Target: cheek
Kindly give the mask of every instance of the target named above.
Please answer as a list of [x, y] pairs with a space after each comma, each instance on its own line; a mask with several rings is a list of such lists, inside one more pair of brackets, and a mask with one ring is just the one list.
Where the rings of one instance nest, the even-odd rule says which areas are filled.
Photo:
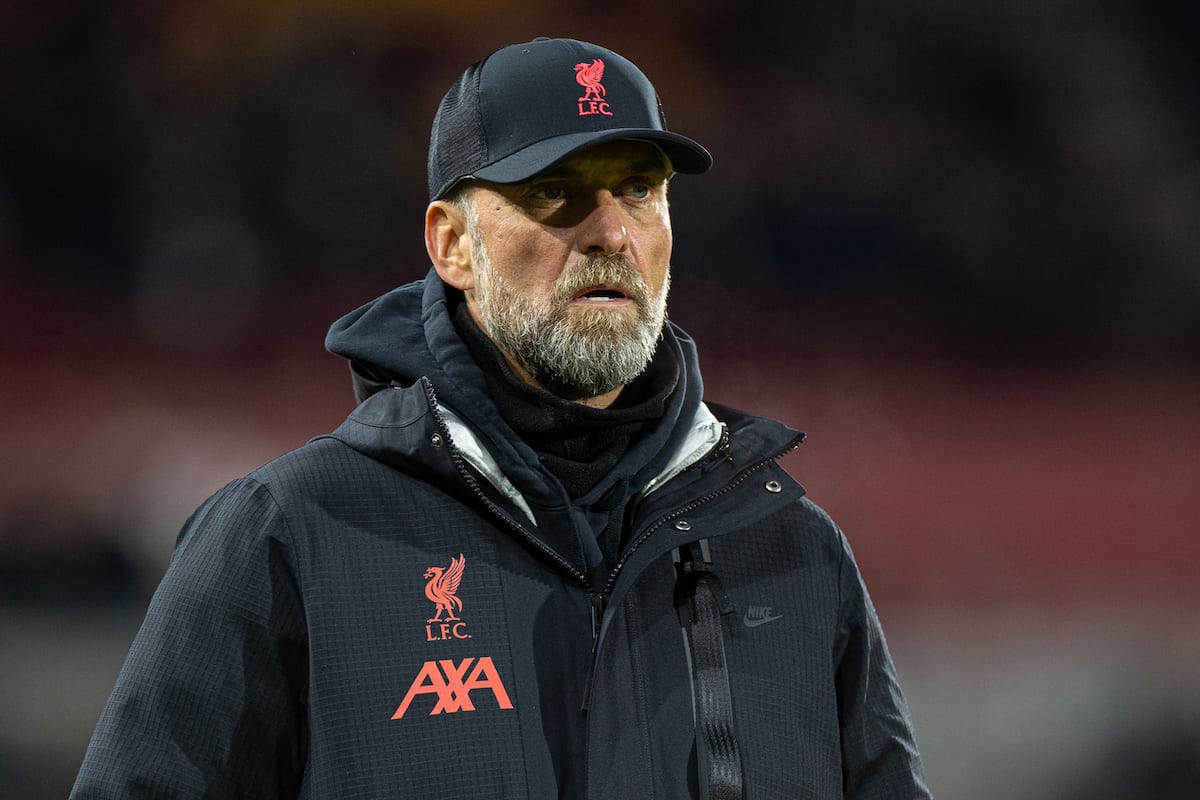
[[642, 265], [647, 275], [647, 279], [656, 291], [660, 290], [666, 279], [671, 259], [673, 240], [672, 233], [669, 224], [658, 228], [646, 240], [646, 245], [642, 255]]
[[656, 209], [656, 213], [645, 221], [644, 234], [655, 249], [657, 256], [665, 253], [665, 257], [669, 260], [673, 237], [668, 206], [664, 202]]
[[569, 246], [554, 237], [541, 232], [532, 233], [524, 232], [518, 235], [512, 231], [505, 231], [505, 235], [498, 237], [495, 249], [499, 254], [493, 258], [493, 266], [502, 261], [502, 268], [509, 281], [527, 291], [540, 296], [550, 296], [566, 262]]

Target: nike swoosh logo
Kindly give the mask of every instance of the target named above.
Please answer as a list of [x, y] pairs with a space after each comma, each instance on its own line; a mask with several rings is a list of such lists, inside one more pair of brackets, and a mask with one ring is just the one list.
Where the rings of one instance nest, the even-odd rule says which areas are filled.
[[743, 622], [746, 627], [751, 628], [759, 626], [782, 618], [782, 615], [778, 615], [755, 618], [751, 618], [748, 613], [743, 616]]

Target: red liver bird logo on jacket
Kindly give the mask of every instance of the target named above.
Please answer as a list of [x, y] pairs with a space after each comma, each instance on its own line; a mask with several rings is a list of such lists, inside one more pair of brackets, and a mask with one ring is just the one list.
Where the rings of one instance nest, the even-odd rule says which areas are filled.
[[[428, 623], [444, 621], [458, 620], [455, 609], [462, 610], [463, 604], [456, 594], [461, 581], [465, 563], [465, 555], [461, 554], [456, 558], [452, 558], [449, 566], [445, 569], [436, 566], [427, 568], [423, 577], [428, 580], [425, 590], [426, 597], [436, 605], [435, 616], [427, 620]], [[443, 611], [446, 615], [443, 619]]]

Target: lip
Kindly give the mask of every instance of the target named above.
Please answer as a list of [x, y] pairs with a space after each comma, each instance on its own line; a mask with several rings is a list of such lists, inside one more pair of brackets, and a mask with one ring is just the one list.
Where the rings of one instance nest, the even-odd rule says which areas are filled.
[[586, 288], [571, 298], [571, 304], [585, 304], [591, 306], [619, 306], [628, 304], [633, 302], [629, 291], [623, 287], [615, 284], [605, 284]]

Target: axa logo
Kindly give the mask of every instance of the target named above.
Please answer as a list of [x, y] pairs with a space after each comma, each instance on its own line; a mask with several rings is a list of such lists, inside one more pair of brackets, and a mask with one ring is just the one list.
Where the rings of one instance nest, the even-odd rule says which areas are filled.
[[578, 110], [580, 116], [599, 114], [613, 116], [611, 109], [605, 98], [606, 92], [605, 88], [601, 82], [605, 69], [605, 63], [600, 59], [594, 59], [590, 64], [583, 62], [576, 64], [574, 68], [576, 81], [584, 90], [584, 95], [578, 98]]
[[464, 658], [457, 664], [451, 659], [447, 659], [425, 662], [391, 719], [395, 720], [403, 718], [416, 698], [423, 695], [436, 695], [437, 699], [428, 715], [476, 711], [471, 693], [489, 689], [499, 709], [511, 710], [513, 705], [491, 657]]
[[463, 609], [463, 602], [457, 595], [465, 566], [465, 555], [460, 553], [457, 558], [452, 558], [448, 567], [432, 566], [425, 570], [424, 577], [426, 579], [425, 596], [436, 605], [433, 617], [427, 619], [426, 629], [427, 641], [440, 641], [450, 639], [467, 639], [472, 637], [466, 631], [466, 625], [455, 612]]

